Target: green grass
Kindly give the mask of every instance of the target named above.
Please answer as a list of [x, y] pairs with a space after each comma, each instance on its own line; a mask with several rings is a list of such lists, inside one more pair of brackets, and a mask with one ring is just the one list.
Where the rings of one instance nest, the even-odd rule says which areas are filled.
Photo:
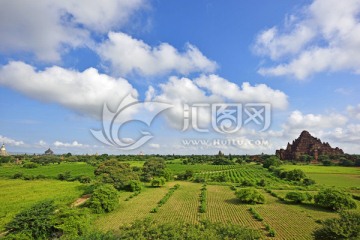
[[341, 187], [347, 188], [354, 187], [360, 187], [360, 167], [350, 167], [334, 166], [300, 165], [285, 165], [281, 167], [287, 170], [300, 169], [304, 171], [310, 178], [315, 180], [317, 184], [328, 186]]
[[302, 170], [306, 173], [318, 173], [337, 174], [349, 174], [360, 175], [360, 167], [350, 167], [334, 166], [330, 166], [312, 165], [282, 165], [281, 168], [283, 168], [287, 170], [297, 169], [301, 169]]
[[39, 201], [47, 199], [53, 199], [57, 203], [61, 203], [70, 204], [79, 197], [80, 197], [83, 191], [79, 182], [66, 182], [54, 180], [39, 180], [35, 181], [13, 180], [8, 180], [0, 179], [0, 187], [1, 191], [0, 198], [0, 231], [3, 231], [6, 223], [10, 221], [16, 214], [25, 208], [27, 208]]
[[0, 177], [10, 178], [16, 173], [22, 172], [25, 175], [35, 175], [33, 176], [42, 175], [54, 178], [58, 176], [58, 174], [63, 173], [68, 171], [71, 172], [71, 176], [76, 176], [85, 175], [94, 178], [94, 167], [86, 163], [80, 162], [75, 163], [71, 163], [51, 164], [43, 166], [40, 165], [39, 167], [31, 169], [24, 168], [20, 165], [5, 164], [0, 167]]

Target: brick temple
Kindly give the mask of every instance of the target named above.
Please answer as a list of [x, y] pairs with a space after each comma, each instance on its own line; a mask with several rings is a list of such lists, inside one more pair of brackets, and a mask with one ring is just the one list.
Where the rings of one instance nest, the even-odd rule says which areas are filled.
[[314, 137], [307, 131], [303, 131], [298, 138], [293, 141], [292, 144], [288, 143], [286, 149], [276, 150], [276, 155], [282, 160], [298, 160], [301, 155], [309, 155], [313, 157], [316, 162], [319, 155], [326, 155], [331, 156], [344, 154], [343, 150], [337, 147], [333, 149], [328, 142], [323, 142], [319, 139]]

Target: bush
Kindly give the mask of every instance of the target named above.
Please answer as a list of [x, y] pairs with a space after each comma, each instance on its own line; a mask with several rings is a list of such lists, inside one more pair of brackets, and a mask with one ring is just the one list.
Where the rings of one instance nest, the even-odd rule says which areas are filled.
[[137, 192], [141, 191], [143, 185], [140, 181], [136, 180], [132, 180], [130, 181], [129, 182], [129, 183], [126, 188], [127, 190], [133, 192]]
[[38, 166], [38, 164], [31, 162], [27, 162], [29, 163], [24, 163], [23, 166], [23, 168], [29, 168], [27, 169], [37, 168]]
[[67, 181], [71, 180], [71, 172], [67, 171], [68, 172], [58, 174], [57, 179], [63, 181]]
[[259, 191], [254, 188], [243, 188], [245, 189], [241, 189], [235, 192], [236, 196], [238, 197], [241, 202], [246, 203], [254, 204], [259, 203], [261, 204], [265, 202], [265, 198]]
[[263, 166], [265, 168], [270, 168], [271, 166], [276, 167], [280, 166], [281, 164], [281, 162], [278, 157], [273, 156], [273, 157], [268, 158], [264, 161]]
[[305, 178], [304, 180], [303, 178], [303, 184], [306, 186], [314, 185], [316, 183], [315, 180], [309, 178]]
[[340, 218], [328, 219], [322, 222], [322, 228], [316, 230], [313, 234], [316, 239], [358, 239], [360, 238], [360, 213], [352, 212], [340, 212]]
[[117, 206], [119, 205], [118, 192], [112, 185], [101, 185], [94, 189], [94, 190], [89, 202], [88, 206], [92, 209], [94, 213], [103, 213], [110, 212], [116, 209]]
[[91, 182], [91, 178], [87, 176], [82, 176], [84, 175], [77, 177], [78, 181], [81, 183], [90, 183]]
[[314, 198], [316, 204], [325, 208], [331, 209], [337, 211], [351, 209], [353, 209], [357, 207], [356, 203], [352, 200], [351, 196], [350, 196], [344, 192], [336, 189], [332, 189], [328, 188], [330, 189], [324, 189], [319, 192]]
[[310, 202], [311, 200], [311, 195], [310, 195], [308, 196], [307, 194], [299, 192], [288, 192], [285, 197], [285, 199], [286, 199], [292, 202], [297, 203], [301, 203], [307, 200], [309, 200], [309, 196], [310, 196]]
[[11, 234], [18, 235], [26, 235], [30, 236], [34, 239], [49, 239], [53, 231], [53, 227], [52, 223], [53, 219], [53, 215], [55, 210], [55, 206], [53, 201], [47, 200], [38, 203], [29, 208], [22, 211], [15, 216], [14, 219], [5, 226], [6, 230]]
[[155, 178], [151, 180], [151, 183], [150, 183], [152, 187], [159, 187], [165, 185], [166, 179], [163, 177], [158, 177], [160, 178]]

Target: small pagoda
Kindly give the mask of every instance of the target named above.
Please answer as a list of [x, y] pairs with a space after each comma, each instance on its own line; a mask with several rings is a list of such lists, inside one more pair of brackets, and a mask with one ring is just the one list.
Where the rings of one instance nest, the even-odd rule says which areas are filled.
[[0, 149], [0, 156], [8, 156], [4, 143], [3, 143]]

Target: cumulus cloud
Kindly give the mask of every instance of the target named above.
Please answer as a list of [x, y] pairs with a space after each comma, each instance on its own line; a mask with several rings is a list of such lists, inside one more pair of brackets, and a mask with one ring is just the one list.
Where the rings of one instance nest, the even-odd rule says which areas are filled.
[[61, 147], [59, 148], [64, 147], [79, 148], [88, 147], [88, 145], [82, 144], [77, 141], [73, 141], [72, 143], [68, 143], [59, 141], [56, 141], [52, 144], [56, 147]]
[[190, 44], [187, 44], [184, 52], [180, 52], [168, 43], [162, 43], [158, 46], [152, 47], [140, 40], [132, 38], [132, 37], [124, 33], [118, 32], [110, 32], [107, 40], [98, 46], [97, 51], [101, 58], [111, 64], [112, 68], [116, 73], [121, 74], [137, 73], [143, 75], [159, 75], [171, 72], [175, 72], [183, 74], [188, 74], [192, 72], [213, 72], [216, 68], [216, 63], [207, 58], [194, 46]]
[[312, 4], [306, 7], [300, 12], [293, 15], [293, 19], [281, 29], [274, 27], [265, 30], [257, 36], [254, 48], [255, 52], [260, 55], [269, 57], [273, 60], [278, 60], [278, 64], [272, 67], [264, 67], [259, 69], [259, 73], [263, 75], [281, 76], [286, 75], [293, 76], [298, 79], [304, 79], [315, 73], [324, 72], [333, 72], [345, 70], [349, 70], [359, 74], [360, 62], [360, 21], [358, 17], [360, 13], [360, 2], [357, 0], [345, 0], [341, 1], [331, 0], [314, 0]]
[[8, 64], [0, 67], [0, 84], [16, 90], [41, 101], [50, 102], [54, 102], [62, 105], [79, 113], [94, 117], [100, 117], [102, 108], [104, 103], [108, 103], [111, 108], [115, 109], [121, 100], [130, 93], [137, 97], [137, 92], [125, 79], [121, 78], [116, 79], [104, 74], [99, 73], [96, 69], [90, 68], [80, 72], [73, 70], [69, 70], [59, 67], [54, 66], [41, 71], [36, 70], [35, 68], [22, 62], [11, 62]]
[[24, 145], [24, 142], [22, 141], [17, 140], [7, 137], [0, 135], [0, 144], [4, 143], [4, 144], [12, 146], [19, 146]]
[[[166, 112], [165, 115], [169, 123], [175, 128], [180, 129], [183, 127], [185, 104], [189, 105], [189, 116], [193, 117], [191, 106], [193, 104], [200, 104], [223, 103], [229, 102], [234, 103], [271, 103], [275, 109], [284, 109], [287, 107], [288, 103], [286, 94], [278, 90], [274, 90], [264, 84], [252, 86], [248, 83], [243, 83], [241, 88], [236, 84], [229, 81], [216, 75], [204, 75], [193, 80], [186, 78], [170, 77], [168, 82], [160, 84], [158, 91], [151, 87], [150, 87], [146, 94], [148, 100], [171, 103], [174, 106]], [[210, 123], [211, 119], [211, 109], [207, 106], [198, 105], [197, 109], [198, 123], [201, 128]]]
[[286, 109], [288, 105], [287, 96], [283, 91], [277, 90], [272, 89], [264, 84], [260, 84], [252, 86], [247, 82], [242, 83], [241, 88], [236, 84], [218, 76], [219, 75], [203, 75], [200, 77], [195, 79], [196, 84], [200, 87], [204, 88], [208, 90], [213, 94], [226, 98], [232, 101], [238, 102], [251, 103], [258, 102], [265, 103], [271, 103], [273, 108], [282, 110]]
[[0, 4], [0, 52], [17, 52], [22, 51], [32, 53], [39, 59], [43, 61], [58, 61], [65, 47], [75, 47], [82, 46], [89, 42], [91, 33], [105, 33], [112, 29], [118, 29], [124, 26], [135, 12], [143, 7], [145, 1], [141, 0], [108, 0], [104, 1], [90, 0], [80, 0], [76, 1], [66, 0], [55, 0], [51, 1], [43, 0], [32, 1], [10, 0], [2, 0]]
[[355, 119], [360, 120], [360, 104], [356, 105], [358, 106], [349, 106], [347, 107], [347, 111], [350, 117], [354, 118]]
[[345, 125], [348, 121], [347, 117], [341, 114], [333, 113], [325, 115], [319, 114], [304, 114], [299, 111], [293, 111], [290, 115], [285, 124], [284, 129], [292, 132], [302, 130], [317, 131], [332, 128], [334, 128]]

